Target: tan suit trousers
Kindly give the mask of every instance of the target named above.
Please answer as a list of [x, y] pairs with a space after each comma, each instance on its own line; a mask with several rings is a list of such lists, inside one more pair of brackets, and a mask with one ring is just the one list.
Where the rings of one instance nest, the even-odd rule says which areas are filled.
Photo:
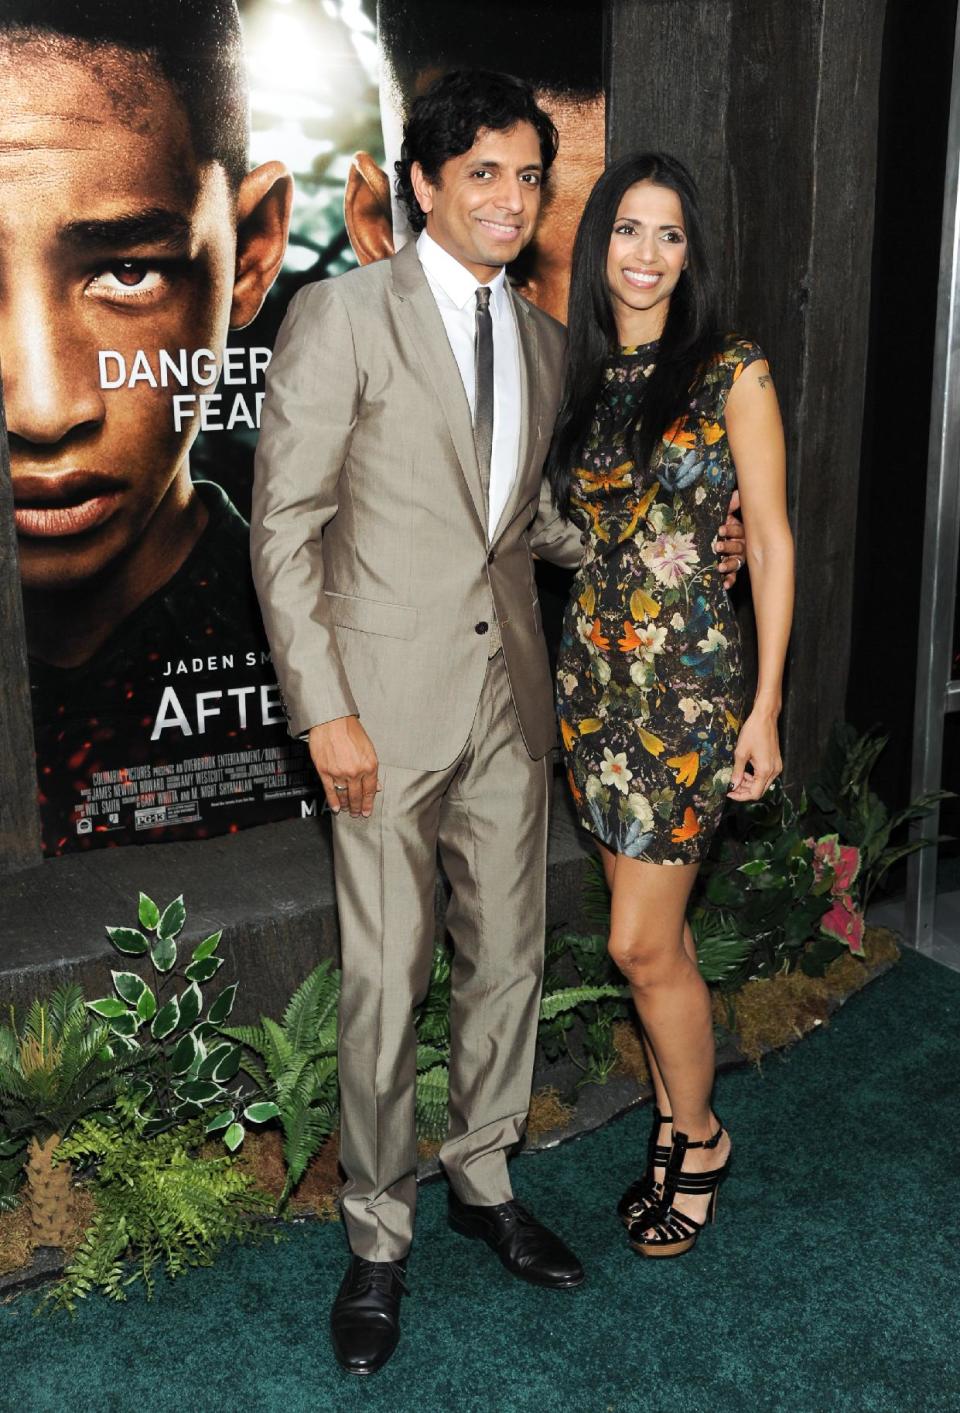
[[381, 769], [382, 788], [370, 819], [352, 819], [345, 811], [333, 820], [336, 883], [342, 946], [343, 984], [340, 1010], [341, 1162], [347, 1177], [341, 1204], [353, 1253], [372, 1261], [398, 1260], [406, 1254], [412, 1238], [416, 1194], [415, 1065], [416, 1037], [411, 1013], [427, 992], [431, 973], [437, 850], [452, 889], [446, 924], [456, 947], [452, 975], [449, 1129], [439, 1156], [455, 1190], [464, 1202], [491, 1205], [511, 1199], [506, 1154], [524, 1132], [530, 1096], [543, 965], [549, 757], [533, 761], [523, 745], [502, 653], [490, 659], [468, 742], [450, 767], [431, 772], [388, 766]]

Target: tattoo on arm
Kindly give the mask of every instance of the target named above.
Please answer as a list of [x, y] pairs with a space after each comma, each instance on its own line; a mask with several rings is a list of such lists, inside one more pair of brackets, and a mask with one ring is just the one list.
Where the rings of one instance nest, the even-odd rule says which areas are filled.
[[772, 376], [768, 373], [758, 375], [758, 383], [761, 389], [764, 389], [772, 383]]

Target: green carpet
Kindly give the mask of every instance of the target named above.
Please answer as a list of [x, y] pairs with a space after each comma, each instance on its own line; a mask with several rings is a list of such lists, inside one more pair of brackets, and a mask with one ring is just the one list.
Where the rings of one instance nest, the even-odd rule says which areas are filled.
[[299, 1228], [282, 1245], [232, 1249], [214, 1267], [159, 1286], [151, 1304], [136, 1287], [125, 1306], [90, 1298], [75, 1317], [33, 1317], [34, 1295], [0, 1309], [0, 1407], [4, 1410], [276, 1410], [280, 1413], [356, 1409], [472, 1413], [652, 1410], [656, 1413], [852, 1410], [960, 1409], [959, 1256], [957, 1245], [957, 1097], [960, 1092], [960, 976], [909, 953], [901, 965], [848, 1004], [828, 1029], [758, 1071], [743, 1069], [721, 1078], [716, 1102], [735, 1139], [734, 1170], [720, 1197], [719, 1221], [691, 1255], [672, 1262], [644, 1262], [630, 1252], [610, 1210], [625, 1183], [635, 1176], [649, 1121], [644, 1111], [552, 1153], [523, 1157], [513, 1165], [516, 1192], [573, 1243], [588, 1267], [588, 1283], [577, 1292], [546, 1293], [512, 1281], [483, 1246], [458, 1238], [445, 1227], [443, 1186], [423, 1189], [401, 1347], [386, 1371], [368, 1380], [349, 1379], [333, 1365], [327, 1338], [328, 1309], [345, 1261], [340, 1224]]

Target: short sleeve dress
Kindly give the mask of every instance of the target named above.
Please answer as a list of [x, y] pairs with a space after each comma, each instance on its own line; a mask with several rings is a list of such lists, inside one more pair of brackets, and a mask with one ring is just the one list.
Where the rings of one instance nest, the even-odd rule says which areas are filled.
[[695, 863], [705, 856], [725, 803], [742, 708], [743, 680], [738, 629], [712, 547], [737, 479], [724, 425], [726, 396], [746, 367], [765, 356], [756, 344], [732, 335], [711, 363], [686, 412], [667, 430], [648, 467], [637, 469], [628, 452], [629, 431], [642, 413], [643, 392], [656, 360], [657, 344], [621, 349], [605, 367], [603, 389], [580, 466], [573, 471], [572, 513], [585, 529], [585, 554], [573, 584], [558, 657], [557, 696], [562, 746], [579, 823], [615, 852], [661, 864]]

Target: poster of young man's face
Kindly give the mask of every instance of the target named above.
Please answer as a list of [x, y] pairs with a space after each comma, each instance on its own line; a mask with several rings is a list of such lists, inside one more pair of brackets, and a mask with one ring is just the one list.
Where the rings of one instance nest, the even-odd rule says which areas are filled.
[[[490, 47], [490, 6], [383, 1], [379, 20], [357, 0], [149, 0], [137, 7], [109, 0], [0, 0], [0, 349], [31, 675], [44, 848], [49, 855], [99, 845], [198, 837], [317, 810], [317, 790], [303, 747], [290, 740], [252, 588], [245, 521], [265, 372], [285, 306], [299, 285], [387, 255], [407, 238], [385, 175], [398, 154], [404, 107], [442, 69], [468, 64], [523, 72], [541, 4], [504, 7], [500, 59]], [[573, 235], [586, 194], [604, 159], [598, 15], [588, 27], [572, 22], [551, 62], [548, 31], [542, 31], [535, 86], [561, 131], [561, 150], [536, 241], [513, 277], [523, 293], [562, 319]]]

